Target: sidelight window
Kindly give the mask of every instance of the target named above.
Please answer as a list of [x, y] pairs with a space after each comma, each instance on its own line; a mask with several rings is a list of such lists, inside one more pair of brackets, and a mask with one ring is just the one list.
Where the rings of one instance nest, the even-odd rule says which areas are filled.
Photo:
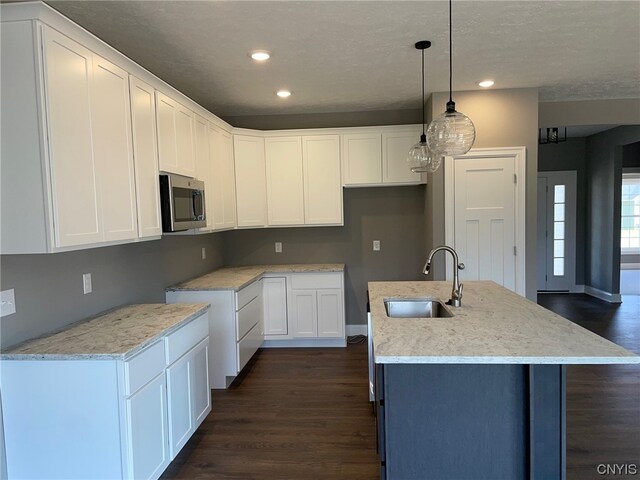
[[621, 233], [621, 252], [625, 254], [636, 254], [640, 253], [640, 174], [623, 174], [622, 187], [622, 192]]
[[565, 272], [565, 204], [566, 206], [565, 195], [566, 189], [565, 185], [554, 185], [553, 210], [553, 276], [564, 276]]

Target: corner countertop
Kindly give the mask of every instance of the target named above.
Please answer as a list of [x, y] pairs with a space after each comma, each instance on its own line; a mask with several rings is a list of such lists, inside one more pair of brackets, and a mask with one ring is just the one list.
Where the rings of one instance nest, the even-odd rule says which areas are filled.
[[269, 274], [278, 273], [282, 274], [293, 273], [310, 273], [343, 272], [345, 268], [345, 264], [284, 264], [280, 265], [258, 265], [234, 267], [225, 267], [199, 277], [167, 288], [166, 291], [197, 291], [232, 290], [237, 291], [254, 281], [264, 274]]
[[196, 304], [181, 303], [177, 304], [143, 304], [124, 306], [76, 323], [58, 332], [25, 342], [1, 353], [0, 360], [79, 360], [83, 359], [104, 360], [126, 360], [157, 340], [177, 329], [184, 324], [206, 312], [209, 308], [209, 304]]
[[368, 282], [369, 289], [375, 362], [383, 364], [403, 363], [416, 364], [482, 364], [640, 364], [639, 356], [520, 296], [490, 281], [465, 281], [461, 308], [448, 307], [454, 316], [450, 318], [420, 319], [416, 318], [391, 318], [386, 315], [384, 298], [432, 298], [447, 302], [451, 293], [451, 282], [414, 281], [410, 282]]

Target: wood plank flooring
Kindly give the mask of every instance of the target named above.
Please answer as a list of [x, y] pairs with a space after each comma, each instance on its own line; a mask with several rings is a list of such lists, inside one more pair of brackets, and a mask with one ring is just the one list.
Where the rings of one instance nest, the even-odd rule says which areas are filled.
[[[375, 447], [375, 422], [367, 395], [367, 363], [366, 345], [356, 345], [343, 349], [267, 349], [259, 351], [241, 378], [227, 391], [213, 390], [213, 411], [163, 475], [162, 479], [297, 479], [379, 479], [378, 462]], [[598, 475], [596, 468], [599, 463], [633, 463], [640, 466], [640, 366], [573, 366], [567, 370], [567, 480], [581, 480], [626, 477]], [[640, 297], [626, 297], [622, 306], [613, 306], [584, 295], [540, 295], [540, 304], [613, 341], [640, 354]]]

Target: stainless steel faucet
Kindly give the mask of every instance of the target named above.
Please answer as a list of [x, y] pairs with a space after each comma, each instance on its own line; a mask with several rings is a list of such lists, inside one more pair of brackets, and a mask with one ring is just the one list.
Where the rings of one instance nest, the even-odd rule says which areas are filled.
[[451, 298], [447, 303], [454, 307], [460, 307], [462, 295], [463, 285], [459, 283], [459, 279], [458, 270], [463, 270], [466, 266], [460, 262], [456, 251], [452, 248], [448, 246], [438, 246], [431, 251], [425, 264], [423, 270], [423, 274], [427, 275], [430, 271], [432, 258], [434, 254], [440, 250], [444, 250], [450, 252], [452, 255], [454, 263], [453, 284]]

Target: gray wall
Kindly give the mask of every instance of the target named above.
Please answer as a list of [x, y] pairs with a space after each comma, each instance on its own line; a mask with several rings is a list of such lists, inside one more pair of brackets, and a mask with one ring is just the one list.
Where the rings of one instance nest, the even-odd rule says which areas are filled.
[[640, 141], [640, 125], [618, 127], [586, 138], [586, 145], [588, 177], [587, 182], [587, 253], [586, 284], [606, 292], [619, 293], [620, 245], [621, 184], [623, 163], [623, 146]]
[[[535, 301], [536, 297], [536, 231], [538, 139], [538, 89], [506, 89], [496, 90], [454, 92], [457, 109], [471, 118], [476, 128], [476, 140], [473, 148], [526, 146], [526, 152], [526, 285], [526, 296]], [[430, 176], [427, 191], [427, 227], [426, 240], [429, 248], [444, 242], [444, 173], [441, 167], [435, 174]], [[448, 93], [433, 93], [431, 114], [434, 118], [445, 111]], [[443, 262], [440, 258], [434, 266], [434, 278], [439, 279], [444, 278]]]
[[[423, 279], [421, 269], [426, 258], [424, 235], [424, 186], [419, 186], [344, 189], [344, 227], [332, 227], [288, 228], [232, 231], [225, 233], [225, 257], [227, 265], [238, 265], [274, 263], [346, 263], [345, 290], [348, 324], [362, 324], [366, 322], [366, 298], [367, 282], [377, 280], [410, 280]], [[372, 240], [381, 240], [381, 252], [372, 252]], [[283, 243], [283, 252], [279, 254], [274, 253], [274, 244], [277, 240]]]
[[[0, 319], [1, 343], [2, 348], [39, 336], [119, 305], [134, 303], [164, 303], [164, 287], [204, 273], [223, 265], [223, 238], [220, 233], [197, 236], [170, 236], [157, 240], [124, 245], [45, 255], [5, 255], [0, 257], [1, 289], [15, 289], [17, 313]], [[84, 273], [92, 273], [93, 292], [84, 296], [82, 287], [82, 277]], [[201, 260], [201, 247], [206, 247], [207, 260]]]
[[538, 168], [540, 172], [576, 170], [577, 174], [576, 225], [576, 276], [575, 281], [577, 285], [585, 285], [586, 239], [587, 211], [587, 174], [586, 151], [586, 138], [581, 138], [569, 138], [565, 143], [539, 145]]
[[609, 99], [607, 100], [594, 100], [559, 102], [547, 102], [539, 104], [539, 127], [591, 125], [601, 125], [614, 124], [631, 125], [640, 123], [640, 99]]
[[246, 128], [264, 130], [297, 129], [308, 128], [331, 128], [388, 125], [416, 124], [422, 122], [422, 113], [421, 109], [409, 110], [372, 111], [358, 112], [345, 112], [316, 114], [233, 116], [223, 117], [225, 121], [237, 128]]

